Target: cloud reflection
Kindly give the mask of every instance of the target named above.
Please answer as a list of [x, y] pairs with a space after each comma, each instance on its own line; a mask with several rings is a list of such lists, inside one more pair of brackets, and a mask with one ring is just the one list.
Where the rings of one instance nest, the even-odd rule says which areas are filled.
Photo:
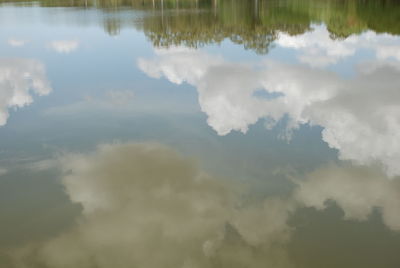
[[14, 47], [21, 47], [25, 45], [28, 41], [26, 40], [11, 38], [6, 42], [11, 46]]
[[50, 267], [54, 268], [107, 267], [265, 267], [293, 267], [286, 248], [296, 228], [288, 223], [290, 218], [300, 207], [311, 207], [320, 210], [325, 209], [328, 200], [334, 201], [345, 213], [345, 219], [367, 220], [373, 209], [380, 208], [385, 225], [394, 230], [400, 230], [400, 218], [397, 213], [400, 206], [400, 180], [385, 180], [385, 175], [371, 169], [335, 165], [321, 168], [302, 178], [294, 178], [297, 186], [288, 198], [271, 197], [248, 204], [241, 199], [245, 190], [232, 182], [211, 176], [197, 167], [194, 163], [168, 147], [152, 143], [103, 144], [92, 154], [68, 155], [60, 160], [64, 173], [63, 183], [71, 201], [82, 204], [83, 212], [75, 226], [57, 237], [39, 244], [32, 244], [12, 252], [15, 267]]
[[262, 205], [241, 208], [239, 196], [240, 188], [233, 186], [225, 181], [211, 176], [198, 169], [194, 163], [181, 156], [170, 148], [157, 144], [142, 143], [144, 144], [121, 144], [101, 145], [94, 154], [82, 155], [69, 155], [61, 161], [66, 174], [63, 183], [71, 200], [82, 205], [83, 213], [75, 227], [60, 236], [41, 245], [32, 245], [13, 253], [19, 267], [75, 267], [165, 267], [264, 267], [268, 265], [274, 267], [290, 267], [283, 246], [287, 239], [291, 230], [285, 223], [291, 210], [286, 202], [278, 199], [264, 201]]
[[55, 51], [59, 53], [67, 54], [72, 52], [76, 50], [79, 46], [79, 41], [75, 40], [56, 40], [49, 43], [49, 47]]
[[321, 210], [326, 208], [327, 201], [332, 200], [344, 211], [346, 219], [353, 219], [361, 221], [366, 220], [372, 213], [374, 209], [380, 209], [383, 221], [390, 229], [400, 231], [400, 215], [398, 212], [400, 208], [400, 180], [389, 180], [385, 179], [385, 175], [371, 168], [344, 167], [330, 166], [329, 167], [321, 168], [309, 174], [307, 180], [299, 182], [299, 186], [294, 196], [297, 201], [305, 206], [315, 208]]
[[41, 96], [49, 94], [52, 90], [45, 74], [45, 69], [42, 63], [36, 60], [30, 59], [0, 59], [0, 126], [5, 125], [9, 116], [9, 108], [19, 108], [30, 104], [34, 101], [31, 92]]
[[297, 57], [299, 61], [314, 67], [324, 67], [329, 65], [338, 63], [339, 61], [351, 56], [354, 56], [356, 52], [362, 49], [372, 50], [375, 54], [376, 58], [380, 60], [393, 59], [400, 61], [400, 39], [396, 36], [388, 34], [378, 34], [372, 31], [368, 31], [358, 35], [352, 35], [343, 40], [338, 40], [332, 39], [329, 32], [326, 28], [326, 26], [321, 26], [314, 25], [314, 29], [312, 31], [299, 35], [294, 36], [286, 33], [280, 33], [275, 43], [282, 47], [289, 48], [297, 50], [299, 54]]
[[[157, 78], [163, 76], [175, 83], [187, 82], [198, 89], [200, 107], [208, 116], [208, 124], [220, 135], [225, 135], [234, 130], [245, 133], [250, 125], [266, 117], [270, 128], [287, 114], [290, 118], [287, 128], [288, 134], [302, 124], [318, 125], [323, 127], [322, 138], [330, 147], [338, 150], [340, 159], [352, 160], [365, 166], [379, 161], [391, 176], [400, 175], [400, 166], [397, 164], [400, 160], [400, 107], [398, 103], [400, 92], [397, 88], [400, 83], [400, 64], [392, 62], [373, 62], [357, 68], [357, 73], [350, 79], [345, 79], [332, 72], [299, 65], [285, 64], [269, 60], [257, 65], [230, 62], [201, 51], [178, 48], [155, 50], [156, 59], [139, 59], [138, 66], [150, 76]], [[260, 97], [255, 94], [263, 91], [270, 97]]]

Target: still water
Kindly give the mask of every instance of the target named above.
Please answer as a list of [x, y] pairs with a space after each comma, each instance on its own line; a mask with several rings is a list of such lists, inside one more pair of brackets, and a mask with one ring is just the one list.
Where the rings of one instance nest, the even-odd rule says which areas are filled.
[[399, 268], [400, 261], [400, 3], [394, 0], [78, 0], [6, 1], [0, 0], [0, 268], [246, 268]]

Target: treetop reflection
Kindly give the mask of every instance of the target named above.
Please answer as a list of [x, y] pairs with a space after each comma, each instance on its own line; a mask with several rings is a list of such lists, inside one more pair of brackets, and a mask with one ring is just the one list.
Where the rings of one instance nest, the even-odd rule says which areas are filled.
[[[162, 47], [168, 47], [172, 45], [183, 45], [191, 47], [197, 47], [213, 43], [219, 43], [225, 39], [229, 39], [233, 42], [241, 45], [258, 53], [267, 53], [271, 45], [280, 31], [292, 35], [296, 35], [309, 31], [312, 24], [325, 23], [332, 39], [344, 39], [353, 34], [359, 34], [367, 30], [372, 30], [378, 33], [400, 34], [400, 7], [397, 1], [393, 0], [339, 1], [330, 0], [326, 1], [310, 0], [255, 0], [249, 1], [241, 0], [237, 1], [231, 0], [154, 0], [132, 1], [120, 0], [113, 1], [105, 0], [96, 1], [91, 0], [61, 1], [40, 0], [31, 2], [23, 1], [11, 1], [25, 5], [39, 4], [44, 7], [71, 7], [85, 9], [96, 8], [101, 9], [109, 15], [120, 10], [127, 9], [150, 12], [141, 19], [124, 20], [117, 16], [105, 16], [103, 23], [105, 31], [112, 35], [119, 34], [120, 28], [132, 25], [138, 29], [142, 30], [155, 46]], [[1, 0], [0, 2], [6, 3], [10, 1]]]

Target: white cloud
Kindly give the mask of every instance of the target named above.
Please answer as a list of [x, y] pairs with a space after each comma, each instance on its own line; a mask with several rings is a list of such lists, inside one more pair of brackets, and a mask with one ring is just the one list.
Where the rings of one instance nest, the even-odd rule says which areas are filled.
[[117, 268], [130, 266], [139, 267], [203, 267], [280, 267], [290, 267], [284, 248], [291, 231], [286, 222], [292, 210], [287, 202], [277, 199], [264, 201], [261, 206], [239, 207], [239, 188], [221, 179], [213, 177], [200, 170], [189, 160], [171, 149], [158, 144], [112, 144], [100, 146], [97, 151], [91, 154], [66, 156], [62, 161], [62, 165], [66, 172], [63, 181], [66, 191], [72, 201], [82, 205], [83, 211], [78, 224], [56, 238], [12, 252], [14, 257], [22, 267], [76, 268], [80, 267]]
[[[375, 162], [381, 162], [390, 176], [400, 175], [400, 112], [400, 92], [398, 88], [400, 81], [400, 66], [395, 63], [365, 63], [363, 68], [359, 68], [356, 75], [350, 79], [344, 79], [332, 72], [300, 66], [268, 61], [256, 67], [239, 63], [230, 63], [201, 51], [174, 49], [156, 50], [156, 58], [152, 60], [139, 59], [138, 64], [141, 69], [153, 77], [165, 76], [170, 81], [178, 84], [185, 81], [197, 88], [201, 109], [208, 115], [208, 124], [220, 135], [226, 135], [234, 129], [245, 133], [250, 125], [262, 118], [268, 118], [275, 122], [289, 114], [288, 132], [303, 124], [308, 123], [323, 126], [323, 139], [329, 146], [338, 150], [340, 159], [355, 161], [360, 164], [368, 165]], [[278, 97], [262, 98], [255, 96], [255, 93], [262, 91]]]
[[57, 40], [50, 42], [48, 45], [50, 48], [59, 53], [62, 53], [67, 54], [76, 50], [79, 46], [79, 41], [77, 40]]
[[377, 58], [383, 60], [392, 58], [397, 60], [400, 61], [400, 45], [383, 45], [376, 48], [376, 54]]
[[7, 41], [10, 46], [17, 47], [21, 47], [25, 45], [28, 41], [26, 40], [11, 38]]
[[372, 169], [363, 168], [330, 166], [331, 167], [322, 168], [309, 174], [307, 180], [299, 182], [299, 186], [296, 191], [293, 198], [300, 204], [307, 207], [313, 207], [320, 210], [326, 209], [327, 201], [333, 201], [345, 212], [345, 218], [354, 220], [363, 221], [368, 219], [374, 209], [379, 209], [384, 223], [393, 230], [400, 231], [400, 215], [398, 212], [400, 208], [400, 180], [389, 180], [385, 179], [385, 175]]
[[288, 255], [287, 246], [296, 228], [288, 223], [291, 215], [301, 208], [306, 207], [322, 210], [327, 207], [327, 201], [334, 201], [345, 212], [345, 220], [366, 221], [374, 209], [379, 209], [384, 223], [393, 230], [400, 230], [400, 180], [387, 180], [385, 174], [369, 168], [330, 166], [321, 168], [307, 175], [305, 179], [294, 178], [297, 186], [286, 199], [272, 197], [249, 204], [241, 200], [244, 190], [231, 182], [211, 176], [198, 168], [194, 163], [171, 149], [160, 144], [146, 143], [102, 144], [95, 152], [88, 154], [72, 154], [64, 156], [59, 162], [64, 171], [63, 183], [70, 200], [82, 205], [83, 211], [76, 224], [56, 237], [8, 252], [15, 262], [15, 267], [47, 268], [110, 267], [120, 268], [129, 266], [142, 267], [217, 267], [221, 268], [250, 267], [293, 267]]
[[231, 130], [247, 131], [249, 125], [255, 123], [262, 115], [266, 113], [265, 100], [259, 100], [251, 97], [252, 92], [261, 86], [259, 75], [249, 66], [240, 64], [233, 65], [225, 62], [222, 58], [207, 54], [200, 51], [178, 48], [174, 48], [167, 50], [156, 50], [157, 59], [149, 60], [139, 59], [138, 63], [139, 67], [150, 76], [156, 78], [163, 75], [172, 82], [179, 84], [185, 81], [197, 87], [201, 109], [209, 116], [208, 123], [221, 135], [228, 134]]
[[377, 34], [371, 31], [368, 31], [358, 35], [352, 35], [343, 40], [335, 40], [330, 38], [330, 34], [325, 25], [314, 25], [312, 31], [299, 35], [293, 36], [286, 33], [280, 33], [275, 43], [280, 46], [297, 50], [299, 54], [297, 56], [300, 62], [305, 63], [314, 67], [324, 67], [329, 65], [338, 63], [341, 60], [354, 55], [357, 50], [364, 49], [372, 50], [375, 54], [377, 59], [387, 59], [392, 58], [400, 61], [400, 38], [389, 34]]
[[9, 116], [8, 110], [11, 108], [19, 108], [30, 104], [34, 101], [31, 92], [40, 96], [49, 94], [52, 90], [46, 77], [44, 66], [39, 61], [31, 59], [0, 59], [0, 126], [5, 125]]

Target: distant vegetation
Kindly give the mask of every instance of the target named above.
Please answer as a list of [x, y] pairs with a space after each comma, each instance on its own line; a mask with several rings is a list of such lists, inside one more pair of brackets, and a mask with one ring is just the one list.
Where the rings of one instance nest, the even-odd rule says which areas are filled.
[[[226, 39], [260, 53], [267, 53], [270, 46], [281, 31], [294, 35], [308, 31], [313, 23], [325, 23], [333, 39], [343, 39], [352, 34], [358, 34], [368, 29], [381, 33], [400, 34], [400, 1], [396, 0], [153, 0], [66, 0], [10, 1], [0, 0], [0, 2], [8, 2], [19, 3], [23, 5], [38, 5], [47, 7], [95, 8], [102, 9], [108, 13], [118, 12], [123, 9], [129, 9], [148, 12], [139, 20], [133, 20], [128, 24], [138, 29], [142, 30], [155, 46], [166, 47], [173, 45], [183, 45], [191, 47], [197, 47], [212, 43], [219, 43]], [[117, 16], [105, 16], [103, 24], [106, 31], [113, 35], [118, 34], [121, 27], [126, 27], [127, 21], [123, 21]]]

